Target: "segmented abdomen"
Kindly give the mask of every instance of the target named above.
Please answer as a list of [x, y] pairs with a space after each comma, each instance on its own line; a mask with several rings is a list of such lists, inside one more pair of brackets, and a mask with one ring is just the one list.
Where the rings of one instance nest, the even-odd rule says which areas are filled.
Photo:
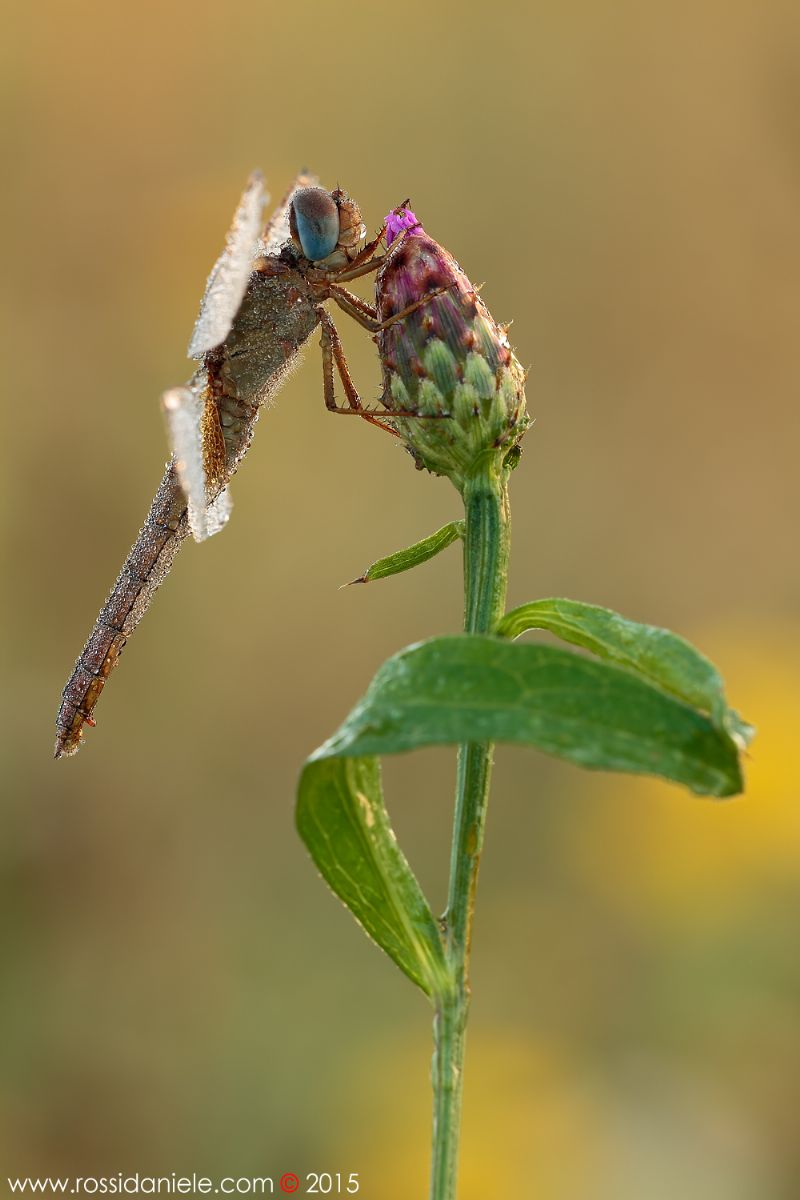
[[108, 677], [116, 664], [128, 637], [148, 607], [154, 593], [165, 577], [188, 531], [185, 499], [172, 463], [166, 471], [141, 530], [106, 601], [99, 614], [89, 638], [62, 693], [62, 700], [56, 721], [57, 731], [55, 758], [72, 755], [79, 749], [84, 724], [91, 721], [93, 710]]

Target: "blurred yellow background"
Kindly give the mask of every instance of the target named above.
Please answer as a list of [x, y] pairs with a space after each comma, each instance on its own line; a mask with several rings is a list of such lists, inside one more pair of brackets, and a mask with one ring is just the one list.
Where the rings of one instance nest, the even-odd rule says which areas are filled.
[[[426, 1194], [431, 1029], [427, 1005], [323, 888], [293, 831], [293, 791], [302, 759], [338, 725], [385, 656], [413, 640], [458, 628], [461, 612], [458, 550], [406, 576], [361, 589], [336, 590], [373, 560], [459, 515], [448, 483], [419, 474], [388, 436], [325, 414], [316, 339], [266, 417], [234, 488], [235, 516], [222, 537], [184, 550], [98, 706], [99, 726], [75, 761], [50, 760], [59, 691], [149, 504], [166, 456], [158, 395], [190, 374], [183, 355], [202, 288], [249, 170], [260, 165], [276, 198], [304, 165], [358, 198], [370, 230], [407, 194], [430, 232], [448, 245], [512, 332], [536, 420], [512, 486], [514, 533], [510, 603], [563, 593], [684, 633], [720, 663], [734, 704], [758, 726], [746, 797], [718, 805], [655, 782], [589, 774], [523, 750], [499, 748], [476, 927], [461, 1196], [604, 1200], [785, 1200], [800, 1190], [800, 961], [796, 931], [800, 884], [797, 489], [800, 11], [794, 2], [430, 4], [97, 3], [7, 5], [2, 46], [4, 428], [3, 971], [0, 1149], [2, 1176], [182, 1171], [234, 1176], [358, 1170], [367, 1200], [404, 1200]], [[387, 795], [399, 838], [437, 911], [444, 897], [454, 755], [437, 750], [387, 764]], [[368, 337], [338, 320], [362, 395], [377, 395], [378, 373]]]

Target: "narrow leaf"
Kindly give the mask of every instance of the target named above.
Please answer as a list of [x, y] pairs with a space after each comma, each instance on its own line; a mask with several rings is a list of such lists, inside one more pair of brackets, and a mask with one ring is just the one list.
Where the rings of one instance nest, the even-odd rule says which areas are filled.
[[433, 639], [407, 648], [383, 664], [366, 693], [339, 730], [310, 760], [311, 764], [340, 756], [382, 755], [429, 745], [491, 740], [526, 744], [588, 768], [654, 774], [684, 785], [695, 793], [727, 797], [743, 789], [736, 745], [710, 718], [641, 678], [609, 662], [599, 662], [552, 646], [513, 644], [495, 637], [463, 635]]
[[498, 635], [513, 639], [530, 629], [544, 629], [570, 643], [584, 647], [601, 658], [631, 670], [693, 706], [709, 714], [717, 728], [727, 731], [743, 749], [752, 738], [753, 729], [727, 706], [722, 678], [714, 665], [683, 638], [665, 629], [631, 621], [606, 608], [566, 599], [550, 598], [522, 605], [507, 614], [496, 630]]
[[364, 574], [351, 583], [366, 583], [400, 573], [422, 564], [438, 554], [464, 535], [465, 521], [459, 520], [447, 524], [428, 537], [407, 548], [396, 552], [373, 563]]
[[296, 816], [298, 830], [322, 876], [367, 932], [413, 982], [431, 997], [442, 992], [447, 985], [448, 975], [439, 929], [418, 883], [397, 844], [383, 803], [379, 764], [376, 758], [336, 758], [307, 764], [300, 779]]

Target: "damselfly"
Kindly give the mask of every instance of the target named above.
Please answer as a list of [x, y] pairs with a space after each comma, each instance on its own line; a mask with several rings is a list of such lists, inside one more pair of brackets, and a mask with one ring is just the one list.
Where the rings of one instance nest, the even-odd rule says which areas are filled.
[[316, 326], [321, 324], [326, 403], [331, 411], [359, 416], [393, 433], [391, 422], [413, 413], [364, 409], [353, 389], [348, 389], [348, 406], [337, 407], [333, 394], [333, 365], [346, 377], [346, 368], [335, 326], [322, 306], [329, 299], [363, 323], [370, 323], [373, 310], [343, 285], [377, 268], [377, 251], [383, 232], [359, 249], [365, 234], [358, 205], [339, 189], [329, 193], [301, 175], [262, 234], [262, 215], [265, 199], [261, 176], [253, 175], [244, 191], [223, 251], [209, 277], [188, 352], [199, 364], [187, 386], [167, 391], [162, 400], [173, 455], [143, 525], [65, 687], [57, 719], [56, 757], [72, 755], [79, 749], [85, 724], [93, 725], [96, 703], [127, 641], [144, 614], [190, 531], [199, 542], [222, 529], [230, 514], [228, 484], [249, 447], [260, 410], [273, 395]]

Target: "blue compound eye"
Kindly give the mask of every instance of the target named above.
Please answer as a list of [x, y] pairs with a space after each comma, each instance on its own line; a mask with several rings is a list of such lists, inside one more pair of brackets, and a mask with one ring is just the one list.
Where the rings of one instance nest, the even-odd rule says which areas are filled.
[[318, 262], [328, 257], [336, 248], [339, 239], [340, 229], [339, 210], [330, 193], [321, 188], [305, 188], [297, 191], [293, 198], [290, 211], [290, 227], [292, 235], [299, 243], [306, 258], [313, 262]]

